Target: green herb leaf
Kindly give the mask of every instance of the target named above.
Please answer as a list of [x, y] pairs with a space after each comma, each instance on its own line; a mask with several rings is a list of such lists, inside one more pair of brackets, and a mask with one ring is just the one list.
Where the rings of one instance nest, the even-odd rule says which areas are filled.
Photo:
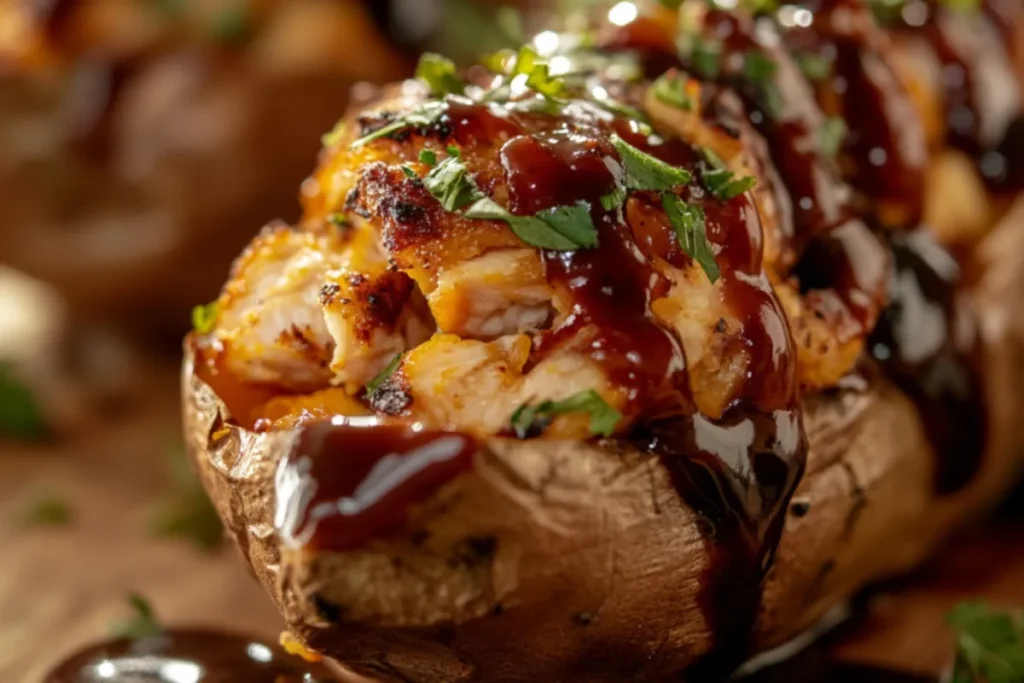
[[600, 199], [602, 207], [607, 211], [611, 211], [620, 207], [625, 203], [628, 193], [626, 189], [622, 187], [616, 187], [616, 189], [612, 192], [601, 197]]
[[461, 157], [461, 152], [458, 147], [453, 145], [446, 146], [446, 150], [449, 155], [457, 158]]
[[536, 217], [579, 247], [586, 248], [596, 247], [598, 243], [596, 229], [593, 223], [588, 205], [582, 201], [576, 204], [560, 206], [546, 211], [539, 212]]
[[684, 169], [675, 167], [660, 160], [636, 148], [614, 133], [611, 138], [612, 144], [618, 153], [626, 173], [625, 181], [628, 189], [660, 191], [669, 190], [675, 187], [688, 184], [692, 179], [691, 174]]
[[25, 510], [21, 517], [22, 525], [29, 527], [52, 527], [67, 526], [72, 521], [73, 511], [65, 499], [49, 495], [39, 498], [31, 503]]
[[130, 593], [127, 597], [130, 606], [134, 613], [132, 618], [117, 622], [112, 626], [112, 635], [117, 638], [125, 638], [136, 640], [161, 635], [164, 631], [163, 626], [159, 623], [149, 602], [142, 595], [135, 593]]
[[415, 170], [411, 167], [403, 163], [400, 167], [403, 173], [407, 178], [412, 179], [418, 179], [419, 177]]
[[420, 152], [418, 157], [420, 162], [431, 167], [435, 166], [437, 163], [437, 157], [434, 151], [427, 149], [422, 149]]
[[716, 41], [703, 39], [698, 36], [693, 36], [690, 54], [690, 61], [697, 74], [707, 79], [715, 79], [721, 74], [721, 65], [722, 49], [721, 44]]
[[594, 390], [587, 390], [560, 401], [545, 401], [537, 405], [523, 404], [511, 416], [511, 427], [518, 438], [524, 439], [537, 432], [543, 432], [556, 415], [581, 412], [590, 413], [590, 429], [593, 434], [607, 437], [611, 436], [622, 415], [612, 407]]
[[657, 79], [652, 86], [655, 97], [663, 103], [688, 111], [692, 110], [693, 102], [686, 88], [689, 79], [676, 73], [666, 73]]
[[220, 547], [224, 537], [223, 525], [198, 476], [188, 460], [183, 448], [179, 446], [170, 451], [166, 465], [169, 484], [166, 492], [150, 512], [147, 524], [149, 534], [158, 538], [171, 538], [189, 541], [199, 550], [210, 551]]
[[215, 326], [219, 311], [218, 301], [214, 301], [207, 304], [194, 306], [192, 313], [192, 324], [195, 331], [200, 334], [207, 334], [213, 331]]
[[333, 226], [340, 229], [346, 229], [351, 226], [351, 225], [347, 217], [343, 214], [339, 212], [335, 212], [328, 214], [327, 221]]
[[839, 117], [828, 117], [819, 130], [819, 147], [822, 154], [833, 159], [837, 155], [842, 148], [847, 132], [847, 127], [845, 121]]
[[391, 377], [397, 370], [401, 364], [403, 354], [399, 353], [393, 358], [385, 368], [366, 385], [366, 395], [371, 395], [380, 389]]
[[822, 82], [829, 78], [832, 72], [832, 66], [829, 60], [817, 54], [811, 53], [799, 53], [795, 57], [798, 64], [801, 70], [806, 77], [813, 82]]
[[584, 203], [571, 206], [561, 207], [539, 213], [535, 216], [517, 216], [487, 197], [483, 197], [470, 206], [465, 213], [466, 218], [506, 221], [515, 235], [526, 243], [539, 248], [557, 251], [572, 251], [597, 245], [597, 232], [590, 216], [589, 211]]
[[465, 165], [459, 156], [450, 156], [432, 169], [424, 179], [424, 184], [433, 197], [437, 199], [447, 211], [454, 211], [469, 205], [483, 196], [474, 182], [470, 179]]
[[743, 64], [743, 75], [750, 80], [760, 84], [771, 80], [775, 74], [778, 67], [775, 61], [762, 52], [756, 50], [752, 50], [745, 53]]
[[18, 379], [13, 366], [9, 363], [0, 362], [0, 437], [7, 436], [24, 440], [37, 440], [48, 436], [48, 429], [44, 415], [31, 390]]
[[953, 683], [1014, 683], [1024, 680], [1024, 613], [997, 611], [983, 602], [968, 602], [957, 605], [947, 618], [948, 623], [957, 631], [957, 656], [954, 668]]
[[675, 194], [665, 192], [662, 196], [662, 203], [676, 234], [678, 242], [682, 250], [700, 265], [713, 284], [719, 277], [720, 271], [712, 246], [707, 236], [704, 213], [700, 207], [689, 204]]
[[735, 174], [727, 169], [725, 164], [710, 148], [704, 147], [702, 151], [706, 166], [702, 173], [702, 179], [705, 187], [715, 197], [723, 201], [728, 201], [740, 195], [755, 186], [756, 178], [752, 176], [735, 179]]
[[437, 54], [428, 52], [421, 55], [415, 74], [416, 78], [425, 82], [434, 96], [443, 96], [449, 94], [463, 94], [466, 86], [458, 75], [456, 65], [452, 60]]
[[443, 101], [430, 101], [419, 105], [407, 113], [397, 118], [381, 128], [358, 139], [351, 144], [350, 149], [356, 149], [375, 140], [389, 136], [411, 127], [425, 127], [433, 124], [447, 112], [449, 106]]
[[540, 94], [550, 99], [560, 98], [565, 95], [566, 89], [565, 84], [561, 78], [551, 76], [547, 62], [541, 58], [534, 48], [525, 44], [518, 52], [509, 77], [514, 78], [520, 75], [526, 75], [526, 85]]

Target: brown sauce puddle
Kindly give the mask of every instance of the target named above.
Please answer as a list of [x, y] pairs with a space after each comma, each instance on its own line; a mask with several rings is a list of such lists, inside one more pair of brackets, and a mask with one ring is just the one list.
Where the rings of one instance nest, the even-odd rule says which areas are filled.
[[161, 634], [136, 640], [116, 639], [91, 646], [68, 657], [43, 679], [43, 683], [138, 683], [143, 680], [152, 683], [179, 683], [183, 681], [199, 683], [334, 683], [338, 679], [322, 665], [309, 663], [285, 653], [279, 646], [240, 635], [200, 629], [173, 629]]

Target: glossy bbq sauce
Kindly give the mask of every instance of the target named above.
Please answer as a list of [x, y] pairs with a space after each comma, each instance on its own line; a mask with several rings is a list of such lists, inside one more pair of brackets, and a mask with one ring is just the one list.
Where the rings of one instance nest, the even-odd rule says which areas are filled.
[[276, 503], [275, 526], [283, 542], [288, 546], [320, 550], [346, 551], [358, 548], [401, 529], [410, 506], [422, 502], [451, 480], [471, 469], [477, 444], [471, 437], [456, 433], [427, 430], [412, 425], [382, 424], [375, 418], [336, 418], [302, 427], [288, 455], [279, 464], [275, 480]]
[[1024, 188], [1024, 111], [1018, 74], [1014, 71], [1012, 46], [1012, 27], [1007, 27], [1009, 12], [990, 0], [976, 10], [959, 10], [945, 6], [936, 0], [908, 0], [903, 9], [891, 19], [896, 31], [923, 38], [930, 46], [942, 69], [941, 91], [948, 129], [948, 141], [972, 156], [982, 176], [992, 190], [1012, 192]]
[[42, 683], [199, 683], [330, 683], [338, 680], [323, 665], [309, 663], [285, 653], [279, 646], [243, 636], [205, 630], [173, 629], [163, 634], [136, 640], [116, 639], [89, 647], [69, 657], [46, 676]]
[[891, 303], [869, 340], [869, 350], [891, 379], [916, 403], [928, 437], [937, 455], [936, 484], [939, 492], [954, 492], [968, 483], [979, 468], [987, 443], [987, 414], [982, 374], [982, 346], [973, 310], [958, 290], [959, 270], [954, 260], [923, 231], [908, 233], [893, 233], [891, 240], [895, 261], [895, 271], [891, 288]]
[[[710, 559], [700, 597], [705, 617], [714, 634], [717, 654], [704, 665], [708, 671], [728, 671], [744, 656], [760, 602], [762, 581], [778, 543], [786, 504], [803, 470], [807, 448], [795, 383], [795, 354], [784, 315], [762, 271], [762, 233], [757, 212], [747, 195], [723, 203], [700, 188], [698, 152], [681, 141], [647, 138], [624, 120], [611, 122], [591, 112], [563, 118], [521, 116], [467, 105], [452, 109], [452, 134], [460, 143], [493, 126], [496, 114], [518, 128], [502, 148], [500, 158], [508, 185], [509, 210], [521, 215], [582, 201], [588, 204], [601, 241], [597, 249], [542, 253], [548, 281], [573, 302], [569, 315], [536, 341], [532, 363], [565, 349], [582, 350], [629, 394], [625, 412], [643, 425], [631, 436], [634, 444], [661, 457], [684, 501], [701, 516]], [[693, 170], [694, 180], [682, 190], [684, 200], [704, 211], [708, 237], [715, 246], [723, 296], [732, 319], [718, 322], [728, 358], [742, 358], [748, 369], [720, 419], [701, 417], [683, 350], [673, 331], [652, 313], [652, 302], [669, 295], [673, 284], [662, 262], [683, 270], [691, 265], [690, 257], [682, 251], [657, 193], [634, 191], [621, 209], [605, 210], [599, 200], [616, 186], [618, 161], [609, 139], [612, 131], [637, 148], [671, 164]]]
[[894, 68], [891, 48], [873, 19], [867, 3], [862, 0], [811, 0], [800, 3], [800, 7], [811, 12], [810, 22], [798, 21], [792, 6], [785, 7], [774, 15], [787, 49], [815, 90], [818, 102], [824, 112], [843, 124], [841, 152], [849, 157], [849, 163], [843, 165], [844, 177], [873, 204], [868, 208], [884, 222], [895, 227], [918, 224], [922, 210], [925, 174], [928, 161], [927, 141], [908, 94]]

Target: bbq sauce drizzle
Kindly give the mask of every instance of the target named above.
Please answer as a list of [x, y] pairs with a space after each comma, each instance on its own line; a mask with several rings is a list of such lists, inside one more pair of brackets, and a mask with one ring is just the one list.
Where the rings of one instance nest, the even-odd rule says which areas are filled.
[[[629, 389], [628, 415], [646, 417], [630, 439], [661, 457], [684, 500], [705, 520], [711, 563], [700, 600], [716, 638], [716, 653], [701, 665], [706, 672], [724, 671], [743, 655], [760, 603], [760, 587], [780, 538], [786, 504], [801, 475], [807, 446], [795, 383], [795, 359], [784, 318], [760, 271], [761, 239], [758, 215], [747, 197], [717, 204], [694, 183], [681, 190], [684, 200], [702, 207], [723, 274], [725, 296], [741, 320], [751, 359], [748, 380], [721, 418], [712, 421], [695, 411], [680, 342], [648, 313], [648, 303], [670, 286], [654, 264], [660, 259], [677, 266], [688, 263], [650, 197], [635, 191], [622, 209], [603, 209], [600, 200], [614, 185], [607, 137], [612, 131], [644, 151], [673, 165], [694, 168], [701, 162], [685, 143], [652, 139], [626, 120], [597, 117], [578, 101], [571, 116], [556, 118], [515, 108], [454, 99], [432, 132], [463, 145], [502, 132], [508, 140], [500, 150], [510, 212], [521, 215], [581, 201], [587, 202], [602, 245], [597, 249], [542, 254], [549, 281], [572, 295], [574, 310], [560, 326], [540, 336], [534, 360], [568, 345], [584, 343], [612, 380]], [[771, 55], [786, 66], [768, 77], [782, 97], [767, 100], [763, 82], [751, 84], [731, 72], [718, 75], [718, 85], [741, 92], [794, 208], [785, 232], [795, 247], [803, 287], [834, 293], [865, 334], [874, 327], [886, 283], [885, 248], [860, 219], [838, 168], [811, 140], [824, 121], [814, 99], [825, 99], [796, 73], [788, 57], [777, 51]], [[977, 363], [977, 337], [963, 331], [970, 311], [959, 307], [955, 272], [936, 271], [910, 242], [896, 236], [891, 247], [898, 265], [891, 289], [894, 302], [871, 341], [875, 356], [916, 401], [928, 426], [969, 415], [967, 436], [956, 443], [968, 450], [939, 452], [938, 489], [952, 492], [971, 479], [984, 445], [985, 416]], [[901, 120], [907, 99], [890, 73], [877, 73], [879, 45], [869, 29], [843, 31], [830, 24], [831, 31], [794, 31], [793, 46], [835, 55], [833, 75], [849, 88], [837, 111], [869, 114], [848, 124], [855, 138], [844, 147], [854, 166], [844, 174], [873, 202], [898, 204], [896, 227], [912, 226], [919, 213], [923, 186], [920, 131]], [[305, 463], [331, 480], [335, 460], [352, 452], [347, 440], [360, 437], [352, 424], [338, 423], [304, 435], [283, 468]], [[713, 9], [705, 28], [732, 53], [769, 52], [745, 18]], [[414, 503], [449, 477], [471, 467], [473, 446], [468, 439], [438, 477], [425, 468], [425, 487], [414, 485], [388, 502], [397, 508]], [[347, 550], [369, 539], [311, 527], [308, 504], [291, 535], [294, 542]], [[404, 426], [386, 438], [368, 434], [364, 440], [365, 465], [390, 454], [409, 454], [409, 438], [444, 439], [445, 433], [416, 437]], [[920, 355], [906, 332], [914, 305], [940, 312], [929, 354]], [[639, 45], [628, 26], [604, 47], [639, 52], [644, 64], [666, 64], [665, 41]], [[320, 502], [351, 498], [360, 481], [337, 479], [312, 493]], [[871, 151], [883, 149], [887, 163], [875, 163]], [[936, 383], [943, 367], [952, 373]], [[310, 447], [314, 440], [334, 447]]]
[[953, 8], [935, 0], [906, 0], [898, 12], [889, 15], [893, 31], [924, 39], [931, 48], [942, 70], [941, 88], [948, 127], [948, 142], [972, 156], [982, 177], [993, 191], [1015, 192], [1024, 187], [1024, 104], [1019, 87], [1019, 71], [1015, 73], [1014, 59], [1021, 60], [1019, 41], [1014, 34], [1017, 24], [1024, 21], [1021, 8], [1013, 9], [998, 0], [983, 0], [976, 11]]
[[154, 683], [180, 681], [183, 675], [196, 683], [225, 683], [231, 681], [243, 681], [247, 683], [332, 683], [338, 680], [322, 665], [309, 663], [283, 652], [279, 646], [243, 636], [216, 631], [192, 629], [172, 629], [160, 634], [138, 639], [119, 638], [90, 646], [68, 657], [47, 675], [42, 683], [98, 683], [102, 681], [130, 683], [145, 680]]

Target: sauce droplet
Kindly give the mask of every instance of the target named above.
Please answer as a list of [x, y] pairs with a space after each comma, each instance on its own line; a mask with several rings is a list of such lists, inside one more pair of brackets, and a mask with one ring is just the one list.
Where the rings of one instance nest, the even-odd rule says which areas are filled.
[[237, 634], [195, 629], [180, 629], [137, 640], [117, 639], [93, 645], [71, 656], [49, 673], [42, 683], [330, 683], [338, 680], [322, 665], [310, 663], [285, 653], [279, 646]]

